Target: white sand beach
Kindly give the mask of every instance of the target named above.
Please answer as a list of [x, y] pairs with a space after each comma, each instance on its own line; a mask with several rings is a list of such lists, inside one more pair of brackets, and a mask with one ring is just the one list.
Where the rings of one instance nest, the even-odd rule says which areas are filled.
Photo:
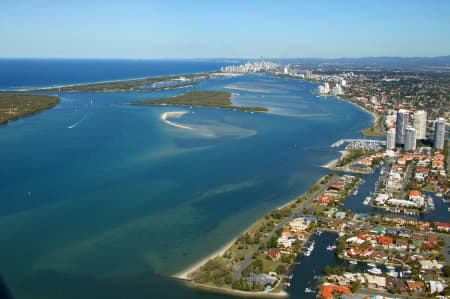
[[321, 166], [321, 167], [326, 168], [331, 168], [335, 167], [338, 161], [342, 158], [346, 157], [349, 153], [350, 152], [346, 150], [345, 150], [338, 151], [341, 153], [341, 156], [338, 158], [331, 161], [326, 164]]
[[173, 111], [171, 112], [166, 112], [161, 114], [161, 119], [166, 123], [172, 126], [181, 128], [185, 129], [194, 130], [194, 128], [188, 126], [175, 123], [168, 120], [166, 119], [169, 118], [179, 118], [185, 114], [189, 112], [187, 111]]
[[193, 272], [205, 264], [211, 259], [217, 256], [220, 256], [224, 254], [228, 248], [230, 248], [236, 240], [238, 238], [236, 237], [216, 251], [202, 259], [183, 271], [171, 276], [180, 279], [189, 280], [189, 274]]

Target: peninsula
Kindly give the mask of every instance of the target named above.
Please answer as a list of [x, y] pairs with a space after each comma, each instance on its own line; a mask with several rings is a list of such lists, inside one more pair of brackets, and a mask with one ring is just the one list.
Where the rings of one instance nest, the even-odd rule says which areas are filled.
[[0, 93], [0, 125], [14, 120], [44, 111], [52, 108], [57, 105], [60, 101], [59, 97], [54, 96], [42, 95], [26, 94], [16, 93]]
[[208, 107], [228, 109], [242, 110], [262, 112], [266, 112], [270, 111], [265, 107], [253, 106], [234, 106], [231, 100], [231, 92], [215, 91], [191, 91], [191, 92], [173, 97], [153, 100], [136, 101], [129, 103], [135, 105], [151, 105], [164, 106], [168, 105], [183, 106], [189, 106]]
[[[198, 74], [175, 75], [167, 76], [151, 77], [145, 78], [126, 80], [103, 82], [87, 84], [74, 85], [55, 87], [35, 89], [29, 91], [48, 92], [120, 92], [153, 91], [173, 89], [197, 85], [200, 83], [192, 81], [195, 81], [223, 76], [221, 74], [211, 73], [200, 73]], [[163, 86], [157, 86], [161, 84], [168, 84], [172, 83], [173, 85]], [[173, 83], [179, 83], [180, 84], [173, 84]]]

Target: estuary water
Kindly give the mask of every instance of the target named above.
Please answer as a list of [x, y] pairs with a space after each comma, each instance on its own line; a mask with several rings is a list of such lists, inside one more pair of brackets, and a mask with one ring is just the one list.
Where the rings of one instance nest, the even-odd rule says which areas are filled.
[[[164, 277], [184, 269], [224, 245], [266, 213], [303, 193], [328, 171], [320, 167], [339, 155], [328, 147], [338, 139], [360, 137], [360, 130], [369, 127], [372, 122], [371, 116], [355, 106], [331, 97], [317, 97], [311, 93], [317, 85], [297, 80], [278, 79], [263, 74], [210, 79], [192, 87], [153, 92], [107, 93], [60, 93], [61, 103], [53, 109], [0, 127], [0, 273], [17, 298], [221, 298], [225, 296], [191, 290], [181, 282]], [[233, 102], [237, 105], [255, 105], [268, 107], [272, 113], [254, 113], [221, 109], [160, 106], [135, 106], [122, 104], [134, 100], [162, 98], [184, 93], [192, 90], [221, 90], [233, 92]], [[172, 126], [161, 119], [162, 113], [181, 110], [187, 113], [170, 121], [193, 129]], [[38, 84], [24, 77], [22, 84], [0, 84], [3, 89]], [[173, 73], [202, 71], [203, 66], [190, 62], [191, 70], [173, 68]], [[148, 74], [170, 74], [148, 63]], [[94, 80], [100, 81], [128, 76], [120, 73]], [[323, 269], [322, 263], [317, 262], [316, 274]], [[293, 294], [300, 292], [298, 287], [292, 287]], [[62, 82], [46, 82], [54, 86]]]

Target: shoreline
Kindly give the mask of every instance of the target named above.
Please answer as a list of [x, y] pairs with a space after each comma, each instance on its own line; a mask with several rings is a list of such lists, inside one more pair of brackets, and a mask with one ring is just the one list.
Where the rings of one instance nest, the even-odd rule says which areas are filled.
[[182, 271], [170, 276], [177, 279], [191, 281], [189, 277], [189, 275], [204, 265], [210, 260], [216, 257], [224, 254], [234, 243], [237, 239], [237, 237], [241, 234], [239, 234], [227, 243], [209, 255], [199, 260], [192, 265], [190, 266], [186, 269]]
[[[222, 288], [207, 285], [199, 284], [194, 283], [189, 277], [190, 274], [196, 271], [210, 260], [218, 256], [222, 255], [232, 246], [239, 236], [247, 231], [256, 223], [261, 220], [264, 216], [261, 218], [254, 222], [248, 227], [235, 236], [232, 240], [221, 247], [209, 255], [201, 259], [190, 266], [184, 270], [169, 276], [173, 278], [190, 282], [193, 287], [218, 290], [222, 292], [231, 293], [242, 295], [246, 295], [251, 296], [259, 294], [261, 296], [274, 295], [277, 297], [285, 297], [289, 294], [283, 289], [277, 293], [267, 293], [248, 292], [237, 290], [230, 289], [230, 290]], [[323, 175], [307, 190], [288, 202], [272, 209], [271, 211], [281, 209], [296, 202], [300, 197], [307, 193], [309, 189], [321, 182], [327, 175]]]
[[329, 162], [328, 163], [321, 166], [320, 167], [329, 169], [334, 168], [339, 160], [344, 158], [349, 155], [349, 151], [347, 150], [339, 150], [341, 151], [337, 151], [341, 154], [341, 156]]
[[162, 113], [160, 117], [166, 124], [176, 127], [190, 130], [194, 130], [194, 128], [188, 126], [175, 123], [171, 121], [167, 120], [167, 118], [179, 118], [188, 113], [188, 111], [172, 111], [170, 112], [166, 112]]
[[209, 71], [204, 72], [198, 72], [188, 73], [176, 74], [158, 75], [154, 76], [136, 77], [124, 79], [112, 80], [101, 81], [89, 82], [73, 84], [57, 85], [53, 86], [39, 87], [28, 87], [24, 89], [2, 90], [0, 90], [2, 93], [3, 91], [10, 92], [31, 92], [39, 90], [43, 92], [48, 89], [58, 88], [75, 87], [79, 86], [96, 84], [121, 82], [146, 79], [163, 78], [163, 77], [176, 76], [193, 75], [208, 74], [212, 74], [221, 73], [218, 71]]
[[373, 117], [373, 122], [371, 127], [365, 129], [360, 131], [360, 132], [363, 136], [370, 137], [384, 137], [387, 135], [381, 136], [366, 134], [363, 132], [369, 130], [370, 130], [376, 127], [379, 120], [380, 116], [379, 114], [373, 111], [367, 109], [367, 108], [352, 101], [344, 98], [340, 96], [335, 96], [340, 100], [345, 101], [360, 108], [362, 110], [369, 114]]
[[[289, 297], [289, 293], [282, 289], [278, 292], [262, 291], [256, 292], [244, 291], [232, 289], [228, 289], [217, 287], [202, 284], [198, 284], [191, 282], [191, 287], [201, 290], [218, 293], [236, 296], [242, 297], [246, 297], [275, 298], [284, 298]], [[270, 291], [275, 290], [274, 288]]]

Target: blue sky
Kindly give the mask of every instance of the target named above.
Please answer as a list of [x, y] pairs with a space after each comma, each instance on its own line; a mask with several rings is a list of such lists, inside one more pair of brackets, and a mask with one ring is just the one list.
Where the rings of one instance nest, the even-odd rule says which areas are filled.
[[68, 1], [2, 0], [0, 6], [0, 57], [115, 58], [160, 58], [271, 57], [283, 58], [300, 57], [356, 57], [379, 56], [433, 56], [450, 55], [450, 0], [414, 1], [364, 1], [328, 1], [324, 0], [308, 1], [243, 1], [226, 0], [192, 1], [103, 1], [87, 0]]

